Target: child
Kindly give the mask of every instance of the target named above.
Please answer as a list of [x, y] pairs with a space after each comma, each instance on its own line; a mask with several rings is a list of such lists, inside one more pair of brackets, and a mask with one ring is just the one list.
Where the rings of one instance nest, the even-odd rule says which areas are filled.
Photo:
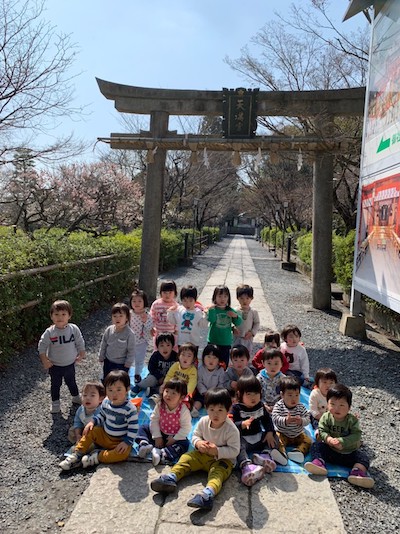
[[202, 363], [198, 370], [197, 388], [194, 398], [194, 405], [191, 414], [194, 418], [199, 417], [199, 410], [204, 406], [204, 396], [208, 389], [218, 387], [224, 387], [225, 381], [225, 374], [224, 370], [220, 365], [220, 354], [217, 345], [208, 344], [203, 350]]
[[60, 400], [60, 391], [63, 378], [72, 396], [72, 403], [77, 404], [81, 404], [81, 399], [75, 377], [75, 363], [79, 363], [85, 356], [85, 344], [80, 329], [76, 325], [68, 322], [72, 316], [72, 306], [67, 300], [57, 300], [51, 305], [50, 312], [50, 316], [53, 323], [41, 336], [38, 346], [39, 355], [44, 369], [48, 369], [51, 381], [51, 413], [58, 413], [61, 411]]
[[178, 347], [183, 344], [189, 342], [199, 347], [200, 341], [201, 329], [206, 328], [208, 324], [204, 311], [199, 308], [196, 304], [197, 296], [197, 289], [191, 286], [181, 288], [180, 295], [182, 305], [178, 305], [177, 303], [168, 309], [167, 314], [167, 320], [169, 324], [174, 324], [177, 331], [178, 340], [177, 341]]
[[178, 355], [173, 349], [175, 340], [173, 333], [162, 333], [157, 336], [155, 341], [157, 349], [151, 356], [148, 365], [149, 374], [132, 388], [133, 393], [139, 393], [140, 389], [146, 389], [146, 395], [149, 396], [151, 391], [158, 394], [159, 387], [163, 382], [167, 373], [173, 364], [178, 361]]
[[[171, 280], [167, 281], [163, 281], [160, 286], [160, 298], [155, 300], [151, 306], [150, 313], [153, 323], [152, 335], [154, 336], [154, 341], [155, 341], [159, 333], [170, 333], [174, 334], [176, 329], [175, 324], [169, 323], [167, 317], [167, 310], [176, 304], [177, 288], [175, 282]], [[174, 341], [174, 350], [176, 345]]]
[[240, 313], [242, 319], [242, 323], [234, 328], [234, 346], [239, 345], [244, 345], [252, 354], [253, 348], [253, 339], [260, 327], [260, 321], [258, 312], [250, 307], [250, 305], [254, 297], [253, 288], [245, 283], [236, 288], [236, 295], [238, 302], [239, 300], [240, 307], [235, 309]]
[[207, 318], [209, 322], [208, 343], [217, 345], [220, 351], [222, 360], [227, 368], [229, 364], [229, 355], [233, 339], [232, 330], [232, 326], [237, 326], [241, 324], [242, 320], [240, 315], [230, 307], [231, 301], [230, 292], [227, 286], [222, 285], [215, 287], [212, 298], [213, 305], [207, 310]]
[[281, 378], [285, 376], [281, 371], [283, 358], [281, 351], [278, 349], [265, 350], [264, 348], [263, 357], [264, 369], [256, 376], [261, 385], [262, 395], [262, 400], [265, 405], [269, 413], [272, 413], [273, 407], [280, 398], [280, 384]]
[[[270, 329], [267, 329], [264, 339], [264, 347], [257, 352], [254, 357], [251, 363], [254, 368], [259, 372], [263, 370], [264, 368], [263, 358], [264, 350], [274, 349], [278, 349], [280, 346], [280, 336], [279, 332], [274, 331]], [[283, 354], [283, 360], [281, 372], [285, 374], [289, 367], [286, 357]]]
[[187, 384], [180, 380], [172, 379], [165, 384], [161, 401], [157, 403], [150, 417], [150, 423], [140, 427], [135, 441], [139, 444], [138, 456], [144, 459], [151, 450], [152, 454], [152, 463], [155, 465], [175, 462], [181, 455], [188, 450], [189, 444], [187, 437], [191, 430], [191, 416], [189, 411], [183, 401], [187, 394]]
[[178, 354], [178, 361], [172, 365], [167, 373], [163, 384], [160, 388], [160, 393], [162, 393], [166, 383], [173, 378], [179, 379], [185, 382], [187, 385], [188, 396], [192, 396], [197, 384], [197, 370], [196, 366], [197, 362], [197, 347], [190, 343], [185, 343], [179, 347]]
[[309, 378], [309, 361], [307, 352], [304, 346], [300, 341], [301, 335], [300, 329], [295, 325], [286, 325], [281, 333], [281, 336], [284, 341], [281, 344], [280, 349], [288, 361], [289, 365], [289, 368], [286, 374], [294, 376], [298, 378], [301, 385], [309, 386], [310, 383]]
[[313, 461], [305, 463], [304, 468], [309, 472], [315, 475], [327, 476], [326, 462], [341, 465], [352, 469], [347, 479], [351, 484], [365, 488], [370, 488], [374, 487], [374, 480], [368, 475], [369, 459], [365, 452], [360, 450], [361, 438], [361, 431], [359, 425], [359, 421], [356, 416], [350, 413], [352, 398], [352, 393], [349, 388], [341, 384], [334, 384], [326, 394], [328, 411], [321, 416], [318, 426], [320, 441], [314, 443], [311, 452]]
[[208, 473], [207, 485], [201, 493], [197, 494], [187, 502], [188, 506], [205, 510], [212, 510], [215, 496], [220, 492], [223, 483], [229, 478], [240, 450], [240, 437], [238, 429], [228, 417], [228, 412], [231, 406], [231, 400], [229, 392], [223, 388], [213, 388], [206, 393], [205, 404], [208, 415], [201, 418], [193, 434], [192, 441], [195, 450], [182, 455], [177, 464], [172, 467], [170, 474], [165, 474], [151, 482], [151, 489], [156, 492], [171, 493], [175, 491], [179, 480], [190, 473], [202, 470]]
[[132, 293], [130, 301], [131, 308], [130, 313], [130, 327], [135, 335], [135, 373], [134, 378], [135, 384], [141, 381], [141, 375], [144, 365], [148, 343], [153, 325], [152, 318], [145, 308], [148, 308], [148, 299], [146, 293], [140, 289], [136, 289]]
[[309, 406], [311, 417], [311, 423], [314, 429], [318, 429], [318, 424], [321, 417], [327, 410], [327, 402], [326, 395], [330, 387], [337, 383], [336, 373], [331, 368], [321, 368], [316, 373], [314, 383], [314, 387], [310, 394], [309, 401]]
[[129, 308], [126, 304], [118, 303], [113, 305], [111, 312], [112, 314], [112, 323], [104, 332], [99, 351], [99, 362], [103, 363], [103, 382], [108, 373], [112, 370], [117, 369], [123, 370], [129, 373], [129, 367], [133, 364], [135, 356], [135, 335], [129, 326], [130, 312]]
[[100, 409], [100, 405], [105, 396], [105, 390], [103, 384], [99, 382], [87, 382], [83, 387], [81, 396], [82, 404], [75, 413], [73, 425], [69, 430], [68, 437], [71, 442], [75, 444], [81, 439], [83, 430], [89, 421], [93, 420], [94, 415], [97, 415]]
[[[304, 427], [310, 423], [309, 413], [304, 404], [299, 402], [300, 396], [300, 382], [293, 376], [286, 376], [281, 379], [280, 386], [280, 391], [281, 399], [275, 405], [272, 412], [272, 419], [275, 427], [278, 432], [279, 442], [279, 450], [275, 450], [271, 451], [271, 456], [279, 463], [286, 466], [288, 458], [297, 463], [303, 463], [305, 455], [308, 453], [312, 440], [304, 431]], [[286, 452], [287, 445], [296, 447], [290, 452]]]
[[254, 376], [252, 371], [248, 366], [249, 361], [250, 357], [248, 350], [245, 346], [239, 345], [232, 348], [231, 353], [231, 362], [232, 366], [228, 367], [225, 373], [225, 386], [233, 396], [236, 394], [237, 386], [237, 382], [240, 377], [250, 376]]
[[[99, 414], [94, 416], [92, 421], [87, 424], [83, 432], [83, 436], [77, 444], [74, 452], [59, 464], [60, 468], [64, 470], [70, 470], [81, 462], [84, 468], [103, 463], [107, 464], [125, 461], [129, 456], [138, 428], [138, 416], [136, 407], [131, 403], [127, 397], [130, 387], [130, 381], [128, 373], [117, 369], [109, 372], [105, 378], [104, 383], [107, 397], [102, 402]], [[102, 451], [97, 451], [87, 454], [93, 444], [102, 447]]]
[[[232, 406], [233, 420], [241, 434], [241, 444], [240, 451], [237, 462], [242, 472], [241, 480], [244, 485], [251, 486], [264, 477], [264, 473], [270, 473], [276, 469], [276, 463], [272, 460], [268, 449], [276, 448], [276, 438], [272, 421], [268, 412], [261, 401], [261, 384], [253, 374], [251, 376], [239, 378], [237, 386], [237, 396], [238, 402]], [[249, 457], [249, 453], [253, 453], [253, 462]]]

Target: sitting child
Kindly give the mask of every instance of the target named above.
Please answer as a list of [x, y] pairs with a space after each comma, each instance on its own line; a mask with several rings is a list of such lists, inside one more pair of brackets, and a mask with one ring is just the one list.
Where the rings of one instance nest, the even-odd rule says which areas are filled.
[[240, 435], [238, 429], [228, 416], [228, 412], [231, 406], [231, 398], [229, 392], [223, 388], [215, 388], [208, 391], [205, 396], [205, 404], [208, 415], [201, 418], [193, 434], [192, 441], [195, 450], [182, 455], [177, 464], [172, 467], [170, 474], [164, 474], [151, 482], [151, 489], [156, 492], [171, 493], [177, 489], [177, 482], [186, 475], [196, 471], [206, 471], [208, 475], [207, 485], [201, 493], [197, 494], [187, 502], [188, 506], [205, 510], [212, 510], [214, 498], [221, 490], [223, 483], [229, 478], [240, 450]]
[[231, 394], [233, 396], [235, 396], [237, 388], [237, 382], [240, 377], [251, 376], [255, 376], [248, 365], [250, 357], [248, 349], [241, 345], [237, 346], [232, 348], [230, 356], [231, 360], [231, 366], [226, 370], [225, 375], [225, 386]]
[[[125, 461], [129, 456], [138, 428], [138, 416], [136, 407], [127, 398], [130, 387], [129, 375], [124, 370], [113, 370], [108, 373], [104, 381], [105, 388], [107, 397], [103, 401], [98, 415], [94, 416], [92, 421], [86, 425], [82, 437], [75, 447], [75, 452], [70, 455], [59, 464], [60, 468], [64, 470], [70, 470], [81, 462], [84, 468], [103, 463], [107, 464]], [[93, 444], [105, 449], [87, 454]]]
[[[250, 486], [254, 485], [257, 481], [263, 478], [265, 473], [270, 473], [275, 470], [276, 466], [269, 453], [269, 449], [276, 448], [276, 437], [272, 421], [270, 415], [261, 401], [261, 387], [260, 383], [254, 375], [246, 377], [243, 377], [238, 380], [237, 387], [237, 396], [238, 402], [233, 404], [231, 411], [233, 419], [241, 434], [241, 441], [240, 452], [237, 461], [242, 473], [241, 480], [245, 485]], [[249, 454], [254, 453], [251, 461]]]
[[266, 408], [270, 414], [274, 406], [279, 399], [280, 401], [280, 384], [281, 378], [285, 376], [281, 371], [283, 358], [282, 354], [279, 349], [264, 350], [263, 353], [263, 359], [264, 369], [257, 375], [257, 379], [260, 381], [262, 393], [262, 401], [266, 406]]
[[150, 423], [139, 427], [136, 441], [139, 445], [138, 457], [145, 458], [149, 452], [151, 452], [153, 465], [172, 463], [188, 450], [189, 444], [187, 437], [191, 430], [191, 416], [189, 411], [183, 401], [187, 394], [187, 384], [180, 380], [172, 379], [165, 384], [161, 401], [157, 403], [150, 417]]
[[[305, 405], [299, 402], [300, 396], [300, 383], [294, 376], [286, 376], [281, 379], [280, 386], [280, 391], [281, 399], [275, 405], [272, 412], [272, 419], [278, 434], [279, 440], [279, 451], [275, 449], [271, 451], [271, 456], [279, 463], [283, 465], [287, 465], [287, 458], [297, 463], [302, 463], [310, 448], [312, 440], [304, 431], [304, 427], [310, 423], [309, 413]], [[285, 451], [287, 446], [294, 446], [295, 448], [289, 452]]]
[[185, 343], [178, 348], [178, 361], [171, 366], [160, 388], [160, 394], [162, 393], [166, 383], [173, 378], [179, 379], [183, 381], [187, 384], [187, 390], [190, 397], [192, 396], [197, 384], [197, 347], [191, 343]]
[[[263, 358], [264, 350], [277, 349], [280, 347], [280, 333], [269, 329], [266, 332], [264, 339], [264, 347], [257, 351], [251, 363], [253, 368], [255, 368], [257, 372], [259, 372], [264, 369]], [[281, 372], [284, 374], [289, 367], [288, 363], [284, 355], [282, 355], [283, 360]]]
[[147, 397], [152, 392], [157, 394], [160, 386], [163, 382], [167, 373], [172, 365], [177, 362], [178, 356], [176, 352], [173, 349], [175, 341], [173, 333], [162, 333], [157, 335], [155, 343], [156, 343], [157, 349], [151, 356], [148, 365], [149, 374], [132, 388], [132, 393], [139, 393], [140, 389], [145, 389]]
[[370, 488], [374, 487], [374, 480], [368, 475], [369, 459], [365, 452], [360, 450], [361, 440], [361, 432], [358, 418], [350, 412], [352, 397], [352, 393], [349, 388], [341, 384], [334, 384], [326, 394], [328, 411], [321, 416], [318, 427], [320, 440], [314, 443], [311, 450], [312, 461], [305, 464], [304, 468], [313, 475], [327, 476], [326, 462], [344, 466], [351, 469], [348, 479], [349, 483], [365, 488]]
[[220, 365], [221, 362], [219, 348], [215, 345], [209, 344], [203, 349], [202, 364], [198, 369], [198, 378], [196, 391], [194, 397], [194, 406], [191, 413], [193, 418], [199, 417], [199, 410], [204, 406], [204, 394], [211, 388], [220, 387], [224, 387], [225, 379], [225, 374], [224, 370]]
[[82, 404], [75, 413], [73, 425], [69, 430], [68, 437], [69, 441], [75, 444], [81, 439], [83, 430], [88, 423], [93, 420], [93, 418], [100, 410], [100, 405], [105, 396], [105, 390], [103, 384], [99, 382], [87, 382], [84, 386], [81, 394]]
[[321, 368], [316, 373], [314, 381], [314, 387], [310, 394], [309, 401], [309, 408], [311, 416], [311, 423], [314, 429], [318, 429], [318, 424], [321, 417], [327, 410], [327, 402], [326, 395], [330, 387], [337, 383], [336, 373], [331, 368]]
[[301, 330], [295, 325], [286, 325], [280, 334], [283, 340], [281, 344], [280, 349], [288, 361], [289, 367], [285, 374], [295, 376], [300, 381], [300, 385], [304, 384], [307, 388], [310, 384], [309, 377], [309, 362], [308, 355], [303, 343], [300, 342], [301, 336]]

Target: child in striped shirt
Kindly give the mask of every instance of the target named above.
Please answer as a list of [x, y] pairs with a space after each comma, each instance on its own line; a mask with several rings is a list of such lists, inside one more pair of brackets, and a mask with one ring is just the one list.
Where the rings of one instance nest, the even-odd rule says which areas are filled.
[[[99, 414], [95, 415], [92, 421], [87, 424], [83, 432], [83, 436], [77, 444], [74, 452], [59, 464], [60, 468], [64, 470], [69, 470], [81, 463], [84, 468], [96, 465], [100, 463], [114, 463], [124, 461], [128, 458], [138, 430], [138, 414], [135, 405], [131, 403], [127, 397], [130, 389], [130, 381], [129, 376], [124, 370], [113, 370], [105, 377], [104, 384], [107, 396], [102, 402]], [[87, 454], [93, 444], [104, 449]]]
[[[275, 405], [272, 412], [272, 419], [279, 438], [279, 448], [271, 450], [271, 455], [275, 461], [286, 466], [288, 458], [297, 463], [303, 463], [305, 455], [308, 453], [312, 442], [311, 438], [304, 431], [304, 427], [310, 423], [310, 418], [309, 413], [305, 405], [299, 402], [300, 398], [300, 384], [296, 377], [290, 376], [284, 376], [280, 382], [280, 391], [281, 399]], [[289, 452], [285, 451], [287, 446], [294, 446], [295, 448]], [[279, 454], [275, 457], [275, 450]]]

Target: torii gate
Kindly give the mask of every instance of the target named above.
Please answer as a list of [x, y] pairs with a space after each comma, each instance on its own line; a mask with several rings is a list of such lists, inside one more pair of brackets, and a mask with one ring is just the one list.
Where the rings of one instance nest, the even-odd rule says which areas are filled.
[[211, 136], [179, 135], [168, 130], [169, 115], [223, 116], [223, 91], [176, 90], [136, 87], [105, 81], [97, 78], [99, 89], [107, 99], [114, 100], [116, 108], [119, 112], [150, 115], [150, 131], [137, 134], [125, 134], [111, 133], [110, 138], [98, 138], [110, 144], [111, 148], [145, 150], [153, 151], [157, 147], [153, 161], [148, 163], [146, 183], [139, 281], [140, 286], [153, 301], [156, 297], [160, 243], [161, 220], [163, 197], [163, 178], [165, 166], [166, 150], [186, 150], [197, 151], [205, 148], [216, 151], [247, 152], [262, 150], [268, 152], [297, 150], [314, 154], [313, 177], [313, 202], [312, 307], [319, 309], [330, 309], [331, 305], [332, 212], [333, 200], [333, 153], [342, 152], [350, 147], [348, 141], [330, 137], [332, 120], [336, 116], [362, 116], [364, 111], [365, 87], [336, 90], [306, 91], [259, 91], [257, 95], [258, 103], [257, 116], [312, 117], [318, 134], [312, 137], [266, 136], [257, 136], [251, 139], [228, 139]]

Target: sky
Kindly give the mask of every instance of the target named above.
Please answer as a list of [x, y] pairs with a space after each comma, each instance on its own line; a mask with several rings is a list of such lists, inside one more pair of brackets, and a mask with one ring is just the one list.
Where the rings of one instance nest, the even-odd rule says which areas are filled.
[[[239, 58], [241, 50], [274, 15], [275, 10], [286, 15], [289, 11], [292, 0], [168, 0], [71, 0], [67, 2], [58, 0], [46, 0], [45, 17], [62, 33], [71, 34], [71, 41], [77, 44], [79, 52], [71, 73], [81, 73], [75, 80], [75, 106], [85, 106], [85, 114], [82, 120], [73, 122], [65, 118], [53, 134], [74, 132], [77, 137], [94, 143], [98, 137], [108, 137], [111, 133], [124, 131], [118, 112], [114, 110], [114, 102], [106, 99], [100, 93], [95, 78], [136, 86], [163, 88], [220, 90], [224, 87], [233, 88], [245, 85], [244, 80], [224, 62], [224, 57]], [[332, 0], [332, 13], [336, 20], [341, 21], [348, 5], [348, 0]], [[342, 24], [344, 31], [350, 30], [351, 25], [364, 25], [364, 18], [361, 14], [351, 21]], [[296, 4], [309, 4], [308, 0], [297, 0]]]

